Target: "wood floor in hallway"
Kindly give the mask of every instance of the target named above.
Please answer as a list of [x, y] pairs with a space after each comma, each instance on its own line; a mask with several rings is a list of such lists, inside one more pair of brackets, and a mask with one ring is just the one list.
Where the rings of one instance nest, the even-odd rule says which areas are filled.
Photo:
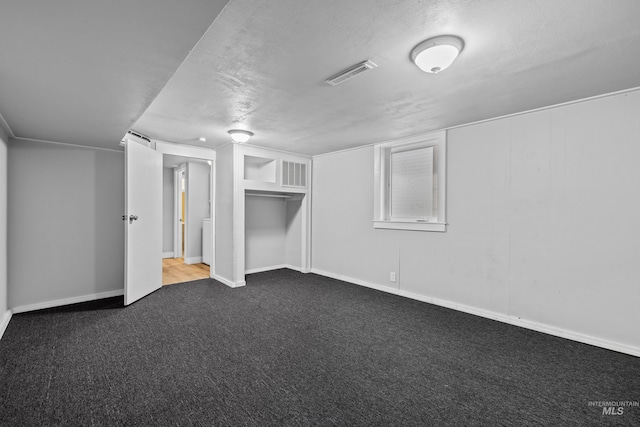
[[198, 264], [184, 264], [183, 258], [169, 258], [163, 259], [162, 276], [162, 281], [163, 285], [167, 285], [185, 282], [207, 278], [210, 276], [210, 267], [207, 265], [202, 263]]

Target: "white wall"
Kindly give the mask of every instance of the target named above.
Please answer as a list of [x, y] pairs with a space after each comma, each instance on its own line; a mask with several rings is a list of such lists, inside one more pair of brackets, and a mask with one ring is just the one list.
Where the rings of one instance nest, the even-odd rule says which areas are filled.
[[355, 278], [369, 282], [391, 285], [388, 281], [390, 271], [399, 272], [399, 237], [397, 232], [383, 229], [373, 230], [373, 149], [369, 147], [360, 149], [322, 156], [314, 158], [313, 171], [312, 238], [312, 266], [315, 271], [319, 269], [338, 275]]
[[245, 201], [245, 270], [249, 272], [276, 266], [281, 266], [285, 264], [286, 237], [286, 218], [285, 201], [281, 198], [246, 196]]
[[302, 200], [287, 200], [285, 204], [286, 214], [286, 224], [285, 261], [286, 265], [300, 269], [302, 264], [302, 204]]
[[187, 244], [185, 258], [185, 263], [200, 263], [202, 260], [202, 232], [203, 220], [210, 217], [210, 207], [209, 203], [210, 191], [210, 177], [211, 167], [206, 164], [188, 162], [187, 167]]
[[216, 166], [216, 196], [215, 251], [214, 269], [217, 278], [232, 284], [235, 283], [236, 278], [234, 272], [234, 196], [235, 192], [234, 185], [234, 147], [231, 143], [216, 150], [217, 157]]
[[113, 292], [122, 294], [124, 270], [124, 234], [122, 216], [124, 212], [124, 155], [119, 152], [24, 140], [11, 140], [9, 146], [8, 220], [11, 225], [8, 231], [8, 258], [9, 308], [27, 308], [58, 301]]
[[0, 125], [0, 337], [1, 337], [10, 319], [10, 313], [8, 309], [7, 290], [7, 180], [8, 176], [7, 169], [8, 148], [9, 140], [8, 135]]
[[[636, 262], [640, 249], [640, 166], [640, 92], [631, 92], [454, 129], [448, 132], [447, 233], [373, 230], [373, 148], [369, 147], [314, 158], [313, 270], [375, 287], [387, 286], [388, 290], [602, 346], [640, 355], [640, 335], [632, 325], [640, 324], [640, 286], [640, 263]], [[398, 271], [399, 284], [389, 283], [389, 271]]]
[[175, 211], [174, 176], [174, 168], [163, 168], [163, 189], [162, 214], [163, 252], [163, 256], [168, 256], [169, 252], [173, 257], [174, 247], [174, 217]]

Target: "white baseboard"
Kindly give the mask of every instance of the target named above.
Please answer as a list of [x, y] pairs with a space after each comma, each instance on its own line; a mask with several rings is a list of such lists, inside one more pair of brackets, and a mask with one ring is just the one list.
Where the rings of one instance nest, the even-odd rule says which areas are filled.
[[234, 288], [241, 287], [246, 285], [246, 281], [233, 282], [223, 277], [216, 274], [214, 274], [212, 278], [232, 288]]
[[251, 274], [269, 271], [271, 271], [284, 268], [289, 269], [303, 273], [307, 273], [311, 271], [307, 270], [305, 271], [299, 267], [294, 266], [289, 264], [280, 264], [282, 265], [277, 265], [246, 270], [245, 269], [245, 274]]
[[186, 258], [184, 259], [184, 263], [189, 265], [193, 264], [197, 264], [202, 263], [202, 256], [198, 256], [200, 257], [192, 257]]
[[170, 258], [174, 258], [174, 252], [172, 251], [170, 252], [165, 252], [162, 254], [162, 258], [165, 259]]
[[251, 274], [269, 271], [271, 271], [284, 268], [289, 268], [284, 264], [280, 264], [282, 265], [277, 265], [264, 267], [245, 270], [245, 274]]
[[308, 269], [303, 269], [300, 267], [295, 266], [288, 264], [286, 264], [285, 267], [286, 268], [302, 273], [308, 273], [311, 271]]
[[61, 306], [107, 298], [124, 295], [124, 289], [111, 291], [74, 297], [50, 301], [39, 303], [13, 307], [12, 310], [14, 314]]
[[490, 319], [559, 337], [607, 349], [635, 356], [640, 358], [640, 348], [595, 337], [537, 322], [526, 320], [496, 312], [456, 303], [450, 301], [438, 299], [391, 287], [375, 284], [361, 280], [313, 268], [310, 272], [323, 276], [370, 288], [424, 302], [444, 307]]
[[11, 319], [12, 315], [12, 309], [11, 311], [10, 309], [5, 311], [5, 312], [0, 320], [0, 339], [1, 339]]

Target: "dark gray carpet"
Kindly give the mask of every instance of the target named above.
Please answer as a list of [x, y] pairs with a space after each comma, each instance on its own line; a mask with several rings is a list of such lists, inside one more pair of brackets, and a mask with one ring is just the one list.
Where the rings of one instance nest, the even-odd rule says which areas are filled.
[[602, 415], [602, 407], [587, 406], [590, 401], [640, 401], [640, 359], [314, 275], [282, 270], [248, 276], [246, 288], [231, 289], [210, 279], [165, 287], [131, 306], [123, 308], [122, 297], [23, 314], [14, 315], [0, 343], [0, 424], [15, 426], [58, 425], [133, 425], [142, 426], [187, 425], [340, 425], [531, 426], [640, 425], [640, 408], [625, 408], [623, 415]]

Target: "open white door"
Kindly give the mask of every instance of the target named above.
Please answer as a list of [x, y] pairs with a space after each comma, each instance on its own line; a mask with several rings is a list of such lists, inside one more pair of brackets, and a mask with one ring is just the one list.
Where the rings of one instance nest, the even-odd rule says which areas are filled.
[[127, 139], [125, 150], [125, 209], [126, 215], [125, 222], [125, 273], [124, 304], [128, 305], [158, 289], [162, 286], [162, 236], [161, 232], [162, 192], [162, 154], [131, 139]]

